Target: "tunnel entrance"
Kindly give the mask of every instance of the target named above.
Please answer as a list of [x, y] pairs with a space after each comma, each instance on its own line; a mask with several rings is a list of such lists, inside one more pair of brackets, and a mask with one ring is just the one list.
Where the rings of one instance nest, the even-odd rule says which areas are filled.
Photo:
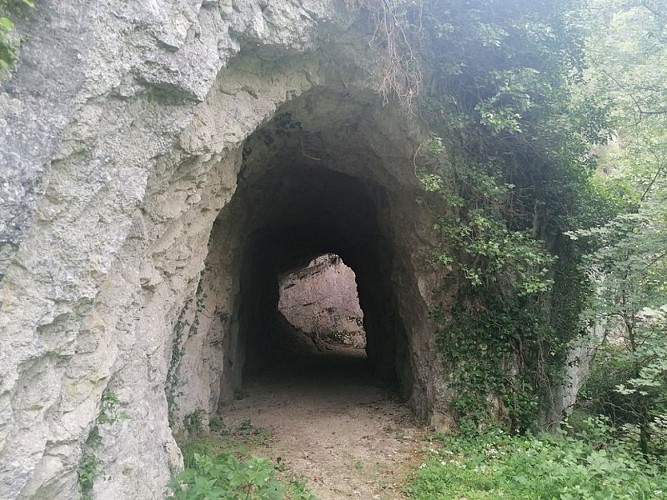
[[[306, 269], [317, 256], [334, 254], [345, 260], [355, 272], [358, 286], [359, 304], [364, 311], [363, 326], [366, 337], [365, 347], [369, 364], [376, 375], [393, 384], [398, 381], [396, 366], [397, 343], [405, 339], [400, 321], [392, 307], [395, 303], [390, 275], [390, 248], [378, 227], [375, 204], [369, 194], [370, 188], [379, 189], [353, 177], [329, 170], [306, 166], [280, 165], [262, 176], [256, 183], [248, 184], [248, 197], [238, 197], [253, 206], [251, 210], [243, 210], [259, 220], [262, 225], [250, 235], [246, 242], [240, 279], [239, 340], [243, 362], [242, 375], [254, 375], [263, 370], [284, 365], [297, 349], [303, 354], [308, 350], [325, 351], [324, 344], [314, 345], [309, 335], [301, 335], [279, 312], [281, 279], [296, 269]], [[239, 195], [247, 190], [239, 185]], [[255, 196], [263, 199], [263, 203], [256, 202]]]
[[[237, 293], [225, 308], [230, 311], [231, 335], [227, 341], [220, 399], [223, 404], [242, 391], [243, 378], [285, 365], [294, 350], [325, 352], [335, 336], [343, 333], [351, 347], [357, 347], [356, 357], [366, 358], [364, 362], [375, 376], [398, 388], [405, 399], [410, 399], [413, 384], [407, 336], [399, 311], [395, 280], [394, 235], [386, 216], [392, 194], [385, 185], [387, 170], [367, 142], [371, 133], [378, 133], [378, 126], [360, 125], [369, 118], [368, 105], [346, 97], [320, 93], [306, 96], [278, 111], [273, 118], [249, 137], [244, 145], [236, 192], [217, 219], [209, 246], [209, 264], [222, 270], [218, 276], [236, 274], [236, 280], [228, 285]], [[284, 280], [293, 272], [306, 272], [310, 263], [322, 256], [344, 262], [355, 274], [359, 308], [342, 319], [345, 328], [326, 332], [308, 331], [292, 323], [280, 313], [281, 295], [290, 296]], [[315, 330], [324, 326], [313, 324]]]
[[[415, 150], [399, 116], [378, 104], [376, 95], [320, 90], [309, 92], [278, 109], [268, 121], [247, 138], [237, 156], [236, 184], [212, 226], [204, 265], [195, 294], [176, 323], [177, 367], [169, 376], [177, 423], [192, 411], [221, 412], [246, 392], [248, 382], [271, 379], [270, 374], [288, 367], [298, 368], [292, 361], [297, 356], [309, 380], [323, 380], [333, 373], [344, 372], [365, 384], [371, 378], [395, 389], [422, 419], [429, 418], [436, 389], [429, 385], [435, 370], [433, 337], [430, 329], [425, 291], [436, 276], [431, 263], [433, 252], [424, 244], [433, 225], [421, 212], [416, 200], [419, 190], [412, 163]], [[298, 274], [311, 273], [320, 258], [332, 266], [345, 264], [353, 272], [358, 303], [342, 315], [345, 328], [325, 328], [312, 317], [308, 328], [289, 317], [286, 304]], [[319, 300], [302, 299], [299, 307], [306, 308]], [[319, 309], [320, 314], [333, 306], [322, 302]], [[346, 333], [334, 350], [334, 338]]]

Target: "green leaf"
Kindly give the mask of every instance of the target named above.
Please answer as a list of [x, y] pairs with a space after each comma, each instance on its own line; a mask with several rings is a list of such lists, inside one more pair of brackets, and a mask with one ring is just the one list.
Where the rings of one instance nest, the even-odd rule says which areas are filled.
[[7, 33], [13, 30], [14, 26], [14, 25], [11, 20], [5, 17], [0, 17], [0, 32], [3, 31]]

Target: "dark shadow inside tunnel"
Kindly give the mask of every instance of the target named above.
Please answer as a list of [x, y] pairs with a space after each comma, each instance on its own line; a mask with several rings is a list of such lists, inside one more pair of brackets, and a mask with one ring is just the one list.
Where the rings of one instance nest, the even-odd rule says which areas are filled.
[[367, 333], [367, 355], [374, 374], [394, 383], [397, 378], [394, 362], [396, 350], [396, 326], [391, 323], [391, 285], [387, 280], [389, 264], [386, 246], [376, 224], [375, 206], [366, 193], [362, 182], [346, 175], [322, 169], [292, 167], [281, 171], [279, 175], [267, 174], [260, 185], [254, 188], [270, 195], [266, 202], [271, 208], [264, 225], [250, 236], [241, 272], [241, 284], [240, 333], [245, 352], [244, 374], [252, 374], [268, 367], [277, 368], [289, 358], [286, 342], [289, 326], [278, 312], [279, 292], [279, 277], [285, 273], [308, 264], [313, 258], [326, 253], [336, 253], [356, 272], [360, 305], [364, 313], [364, 328]]
[[[323, 373], [337, 370], [367, 372], [400, 390], [402, 396], [409, 399], [411, 384], [409, 377], [405, 331], [398, 315], [391, 276], [392, 248], [378, 226], [377, 209], [383, 202], [384, 190], [374, 182], [315, 166], [281, 162], [259, 174], [242, 180], [227, 212], [220, 217], [224, 228], [226, 218], [241, 227], [239, 290], [237, 304], [238, 342], [231, 361], [236, 367], [235, 393], [242, 392], [242, 379], [287, 369]], [[307, 266], [313, 259], [324, 254], [336, 254], [355, 272], [359, 304], [363, 312], [363, 330], [366, 336], [365, 351], [349, 352], [324, 352], [300, 348], [295, 362], [293, 328], [279, 311], [280, 278], [291, 271]], [[312, 339], [302, 338], [302, 342], [309, 344]]]

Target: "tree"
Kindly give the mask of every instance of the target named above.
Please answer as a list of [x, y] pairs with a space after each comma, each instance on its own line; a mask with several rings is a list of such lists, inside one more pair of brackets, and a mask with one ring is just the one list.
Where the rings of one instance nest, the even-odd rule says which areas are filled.
[[[584, 318], [603, 326], [606, 333], [597, 343], [600, 349], [593, 367], [593, 377], [585, 389], [582, 403], [611, 415], [617, 424], [637, 425], [639, 447], [644, 455], [667, 451], [658, 449], [664, 444], [652, 442], [652, 433], [667, 433], [667, 366], [667, 86], [667, 3], [659, 0], [591, 0], [583, 11], [589, 33], [587, 47], [589, 66], [585, 96], [592, 96], [606, 102], [611, 109], [612, 143], [597, 150], [601, 165], [593, 186], [614, 202], [616, 215], [606, 223], [570, 233], [573, 239], [585, 238], [592, 249], [585, 262], [596, 286]], [[600, 378], [601, 362], [605, 364]]]

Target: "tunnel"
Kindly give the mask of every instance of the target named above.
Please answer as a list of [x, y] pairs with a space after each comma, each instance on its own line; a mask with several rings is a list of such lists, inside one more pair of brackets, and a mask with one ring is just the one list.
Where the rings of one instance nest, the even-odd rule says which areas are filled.
[[[356, 274], [359, 302], [364, 315], [364, 328], [367, 338], [366, 352], [369, 366], [376, 376], [400, 388], [404, 397], [409, 398], [410, 382], [401, 379], [397, 366], [405, 362], [406, 332], [397, 311], [396, 297], [391, 284], [392, 247], [378, 225], [377, 205], [387, 198], [383, 188], [371, 180], [356, 177], [327, 168], [325, 160], [308, 158], [302, 151], [285, 149], [278, 152], [264, 168], [257, 168], [242, 179], [228, 209], [223, 211], [216, 226], [223, 234], [240, 220], [249, 221], [242, 232], [239, 251], [241, 255], [237, 320], [239, 340], [233, 363], [241, 363], [233, 385], [238, 392], [242, 383], [238, 378], [256, 373], [263, 368], [281, 363], [281, 342], [285, 341], [277, 307], [279, 296], [279, 276], [308, 263], [315, 257], [327, 253], [337, 254]], [[261, 141], [271, 143], [264, 129], [257, 133]]]
[[[171, 420], [174, 427], [190, 412], [202, 409], [210, 415], [243, 396], [245, 381], [295, 363], [289, 359], [291, 327], [278, 310], [281, 276], [307, 266], [314, 258], [327, 254], [337, 255], [354, 272], [365, 335], [364, 373], [390, 388], [425, 421], [433, 415], [433, 402], [440, 387], [433, 384], [433, 374], [441, 368], [434, 361], [436, 351], [428, 314], [430, 296], [424, 293], [438, 277], [428, 241], [433, 224], [418, 202], [420, 189], [413, 162], [416, 146], [403, 112], [398, 107], [386, 106], [374, 92], [316, 88], [281, 106], [245, 140], [238, 157], [237, 186], [216, 218], [209, 236], [205, 261], [195, 296], [186, 304], [176, 329], [178, 372], [167, 377], [176, 382], [171, 397], [177, 416]], [[322, 357], [298, 360], [317, 370]], [[320, 368], [330, 370], [335, 360], [327, 359]], [[179, 325], [187, 325], [180, 341]], [[349, 361], [341, 360], [341, 371]]]
[[285, 107], [246, 141], [237, 190], [228, 206], [223, 209], [216, 223], [211, 245], [221, 242], [232, 233], [238, 240], [233, 252], [239, 255], [239, 287], [234, 321], [237, 325], [236, 349], [228, 355], [227, 365], [239, 365], [232, 371], [225, 394], [240, 393], [243, 379], [285, 362], [283, 358], [286, 326], [278, 311], [279, 276], [306, 265], [315, 257], [328, 253], [337, 254], [356, 274], [359, 304], [363, 312], [368, 369], [378, 378], [399, 390], [404, 399], [410, 399], [412, 387], [410, 376], [406, 331], [400, 315], [392, 278], [394, 261], [393, 243], [381, 226], [380, 211], [389, 204], [387, 191], [370, 169], [373, 163], [363, 130], [378, 131], [362, 121], [368, 119], [368, 101], [348, 98], [341, 102], [340, 95], [320, 92]]

